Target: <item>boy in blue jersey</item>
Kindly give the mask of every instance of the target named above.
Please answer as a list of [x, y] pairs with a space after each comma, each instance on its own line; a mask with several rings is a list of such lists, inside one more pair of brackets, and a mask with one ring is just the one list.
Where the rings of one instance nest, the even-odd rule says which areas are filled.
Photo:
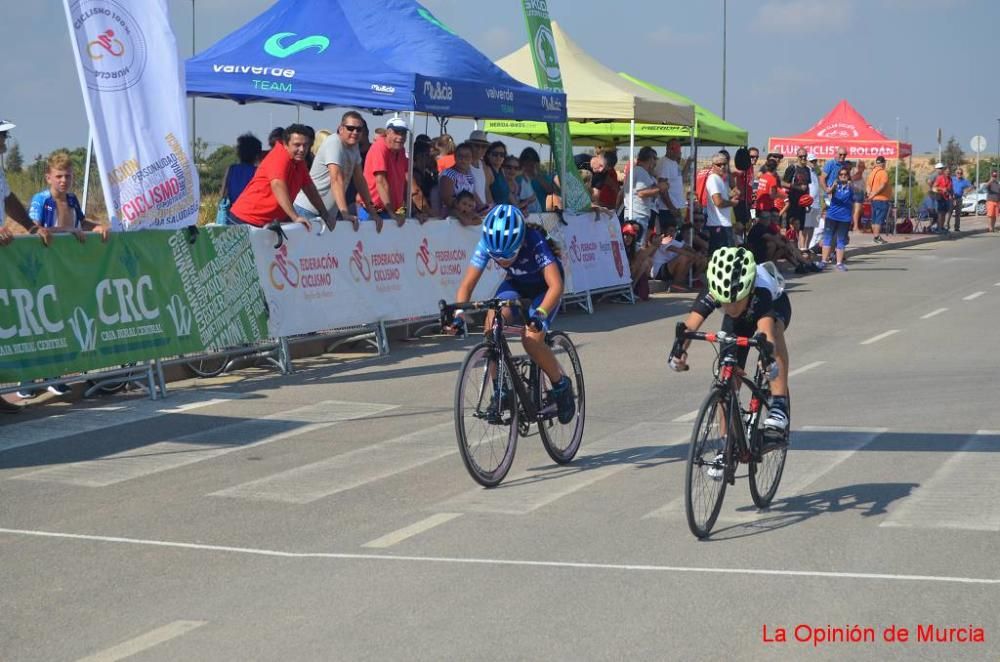
[[[558, 257], [554, 254], [542, 232], [526, 226], [522, 212], [513, 205], [499, 205], [491, 210], [484, 221], [481, 238], [456, 293], [456, 302], [468, 302], [482, 274], [491, 259], [507, 273], [495, 294], [495, 298], [508, 299], [527, 298], [533, 300], [522, 333], [522, 344], [528, 355], [545, 373], [553, 387], [550, 393], [557, 404], [559, 421], [563, 424], [570, 422], [575, 414], [575, 401], [571, 380], [564, 374], [550, 347], [545, 344], [545, 336], [556, 316], [563, 291], [562, 267]], [[456, 309], [454, 324], [445, 331], [455, 334], [465, 326], [463, 312]], [[486, 330], [492, 327], [492, 310], [485, 321]], [[508, 321], [512, 311], [508, 308], [502, 311]]]
[[87, 220], [76, 196], [72, 193], [73, 181], [73, 168], [69, 153], [60, 150], [49, 157], [45, 178], [49, 188], [34, 195], [29, 206], [28, 214], [31, 220], [40, 228], [46, 228], [53, 232], [72, 232], [82, 244], [85, 239], [84, 230], [93, 230], [101, 236], [102, 241], [107, 241], [111, 228]]

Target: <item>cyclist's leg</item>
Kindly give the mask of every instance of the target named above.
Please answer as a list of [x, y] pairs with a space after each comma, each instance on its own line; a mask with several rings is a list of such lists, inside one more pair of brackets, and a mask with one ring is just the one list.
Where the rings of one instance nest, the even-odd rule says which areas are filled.
[[[545, 373], [552, 384], [556, 384], [563, 376], [561, 368], [551, 348], [546, 345], [544, 341], [546, 330], [536, 330], [526, 326], [522, 336], [522, 343], [525, 350], [532, 359]], [[529, 318], [534, 314], [535, 310], [541, 303], [545, 295], [544, 292], [534, 297], [528, 313]], [[558, 313], [558, 308], [554, 307], [545, 318], [550, 329]]]

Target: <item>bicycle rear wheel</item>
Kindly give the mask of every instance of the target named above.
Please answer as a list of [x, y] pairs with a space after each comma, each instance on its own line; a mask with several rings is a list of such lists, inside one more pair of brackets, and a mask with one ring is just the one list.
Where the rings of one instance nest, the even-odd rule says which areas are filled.
[[732, 457], [726, 397], [723, 392], [713, 390], [704, 400], [697, 417], [690, 446], [685, 479], [685, 507], [689, 528], [696, 537], [703, 538], [708, 536], [718, 516], [726, 490], [726, 457]]
[[[561, 424], [555, 416], [539, 421], [538, 426], [544, 448], [553, 461], [559, 464], [569, 463], [578, 452], [582, 439], [585, 422], [585, 408], [586, 404], [585, 387], [581, 363], [575, 347], [567, 335], [561, 331], [550, 334], [551, 348], [564, 374], [570, 377], [574, 388], [576, 411], [573, 419], [568, 424]], [[537, 387], [536, 402], [541, 403], [543, 410], [549, 403], [545, 402], [546, 393], [551, 387], [549, 380], [543, 371], [539, 370], [540, 376]]]
[[518, 407], [511, 376], [498, 362], [499, 358], [495, 349], [486, 343], [480, 343], [469, 352], [460, 370], [455, 399], [455, 415], [456, 433], [462, 460], [473, 479], [485, 487], [497, 486], [506, 475], [513, 461], [518, 434]]
[[753, 459], [750, 461], [748, 473], [750, 493], [754, 504], [759, 508], [767, 508], [775, 495], [781, 479], [786, 461], [789, 431], [785, 431], [782, 443], [769, 445], [764, 433], [762, 421], [767, 417], [769, 405], [767, 400], [761, 406], [752, 430], [747, 431], [753, 441], [751, 445]]
[[229, 363], [230, 359], [228, 355], [225, 354], [214, 357], [192, 360], [185, 364], [200, 378], [210, 378], [215, 377], [223, 373], [226, 369]]

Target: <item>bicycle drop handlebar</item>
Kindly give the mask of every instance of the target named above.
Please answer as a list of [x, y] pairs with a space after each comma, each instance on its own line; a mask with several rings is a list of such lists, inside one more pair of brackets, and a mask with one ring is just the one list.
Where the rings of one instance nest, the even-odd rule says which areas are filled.
[[773, 359], [774, 346], [763, 333], [758, 333], [751, 337], [739, 336], [722, 331], [714, 332], [689, 331], [683, 322], [678, 322], [675, 331], [676, 342], [679, 343], [685, 340], [701, 340], [713, 343], [718, 343], [721, 347], [732, 346], [757, 348], [766, 364], [770, 363]]

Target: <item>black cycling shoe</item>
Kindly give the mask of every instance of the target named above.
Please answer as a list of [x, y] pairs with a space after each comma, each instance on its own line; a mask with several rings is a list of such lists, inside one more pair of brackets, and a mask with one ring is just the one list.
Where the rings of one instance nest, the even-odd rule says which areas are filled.
[[568, 377], [563, 376], [561, 380], [554, 385], [549, 391], [550, 400], [556, 402], [558, 411], [557, 418], [561, 424], [568, 424], [574, 417], [576, 412], [575, 399], [572, 383]]

